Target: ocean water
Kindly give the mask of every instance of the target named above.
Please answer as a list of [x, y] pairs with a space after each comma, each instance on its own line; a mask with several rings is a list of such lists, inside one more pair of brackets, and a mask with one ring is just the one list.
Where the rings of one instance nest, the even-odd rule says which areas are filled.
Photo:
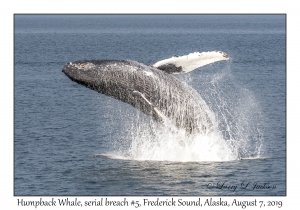
[[[19, 196], [35, 195], [40, 196], [60, 195], [97, 196], [138, 196], [142, 195], [203, 196], [286, 195], [286, 15], [14, 15], [14, 195]], [[179, 132], [174, 134], [166, 130], [161, 131], [160, 126], [143, 114], [129, 105], [93, 91], [73, 82], [60, 71], [67, 62], [86, 59], [118, 59], [133, 60], [148, 65], [175, 55], [185, 55], [197, 50], [198, 52], [214, 50], [225, 51], [231, 60], [211, 64], [184, 75], [174, 75], [180, 80], [196, 90], [205, 101], [215, 117], [214, 122], [218, 129], [213, 135], [207, 136], [186, 137]], [[184, 142], [185, 146], [178, 143], [178, 139]]]

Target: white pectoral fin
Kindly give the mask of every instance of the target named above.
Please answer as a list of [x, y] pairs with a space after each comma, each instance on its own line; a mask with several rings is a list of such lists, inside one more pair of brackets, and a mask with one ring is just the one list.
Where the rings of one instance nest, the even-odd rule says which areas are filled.
[[200, 53], [198, 52], [190, 53], [189, 55], [179, 56], [174, 56], [168, 59], [163, 60], [159, 61], [152, 65], [152, 66], [171, 74], [180, 74], [187, 73], [196, 69], [203, 66], [219, 61], [225, 60], [229, 60], [229, 58], [227, 54], [223, 52], [219, 51], [207, 51], [209, 52], [204, 52]]
[[136, 91], [135, 90], [131, 93], [135, 96], [138, 96], [143, 99], [146, 103], [152, 107], [154, 105], [143, 95], [145, 94], [140, 93], [142, 92]]
[[147, 104], [151, 107], [153, 112], [154, 112], [154, 116], [158, 119], [162, 120], [164, 117], [164, 116], [158, 108], [159, 107], [157, 107], [150, 102], [145, 96], [145, 95], [138, 91], [135, 91], [135, 90], [131, 93], [135, 96], [138, 96], [139, 97]]

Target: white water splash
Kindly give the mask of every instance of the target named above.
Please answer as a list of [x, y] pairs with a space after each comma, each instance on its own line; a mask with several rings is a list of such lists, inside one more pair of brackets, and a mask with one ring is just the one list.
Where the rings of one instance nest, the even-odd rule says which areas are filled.
[[206, 136], [201, 135], [191, 136], [186, 136], [184, 131], [174, 133], [172, 132], [159, 131], [153, 135], [149, 135], [149, 133], [143, 133], [141, 137], [140, 132], [133, 136], [131, 146], [127, 154], [130, 159], [139, 160], [171, 161], [185, 162], [212, 161], [225, 161], [237, 159], [236, 158], [220, 135], [219, 136], [214, 134], [216, 133], [212, 133]]

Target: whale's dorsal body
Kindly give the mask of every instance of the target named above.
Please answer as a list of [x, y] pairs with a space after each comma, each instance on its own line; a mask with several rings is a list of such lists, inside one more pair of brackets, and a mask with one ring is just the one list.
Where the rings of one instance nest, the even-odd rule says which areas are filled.
[[[145, 65], [134, 61], [118, 60], [84, 60], [66, 64], [62, 70], [70, 79], [91, 89], [108, 96], [129, 104], [150, 116], [157, 121], [163, 121], [165, 117], [176, 126], [185, 130], [188, 134], [195, 133], [207, 133], [213, 129], [210, 110], [204, 101], [196, 91], [163, 70], [159, 69], [159, 67], [167, 65], [169, 61], [164, 61], [162, 65], [156, 64], [158, 67]], [[176, 65], [174, 69], [178, 69], [178, 62]], [[185, 69], [184, 65], [181, 69]]]

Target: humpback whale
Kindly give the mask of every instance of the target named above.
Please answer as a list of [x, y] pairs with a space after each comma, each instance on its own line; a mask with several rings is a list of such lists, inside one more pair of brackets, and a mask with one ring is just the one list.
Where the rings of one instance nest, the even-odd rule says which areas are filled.
[[71, 80], [76, 82], [100, 93], [129, 104], [151, 117], [156, 121], [163, 122], [167, 120], [177, 127], [185, 130], [187, 134], [198, 133], [206, 134], [213, 130], [213, 125], [210, 110], [206, 103], [196, 91], [172, 75], [186, 73], [194, 70], [202, 66], [218, 61], [230, 59], [226, 53], [219, 51], [210, 51], [201, 53], [197, 52], [182, 56], [175, 56], [158, 62], [150, 66], [135, 61], [125, 60], [84, 60], [67, 63], [62, 70]]

